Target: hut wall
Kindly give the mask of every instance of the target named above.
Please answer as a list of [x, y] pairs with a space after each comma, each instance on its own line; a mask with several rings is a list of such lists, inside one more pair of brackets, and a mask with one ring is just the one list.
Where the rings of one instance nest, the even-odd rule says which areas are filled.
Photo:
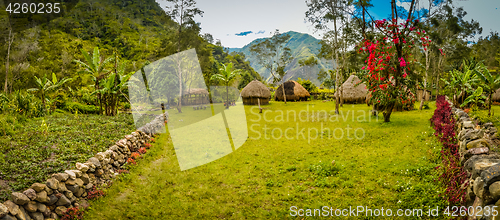
[[243, 98], [243, 104], [246, 105], [258, 105], [258, 99], [260, 99], [260, 103], [261, 105], [265, 105], [269, 104], [269, 98], [262, 98], [250, 97], [246, 97], [248, 98], [243, 97], [242, 100]]

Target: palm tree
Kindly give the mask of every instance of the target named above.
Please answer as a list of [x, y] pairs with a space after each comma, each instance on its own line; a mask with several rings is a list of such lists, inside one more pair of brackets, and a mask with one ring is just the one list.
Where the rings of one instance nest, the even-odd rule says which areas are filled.
[[234, 70], [233, 72], [232, 67], [233, 67], [232, 63], [228, 63], [227, 66], [224, 64], [221, 65], [223, 66], [219, 69], [220, 73], [216, 74], [211, 77], [211, 80], [217, 80], [223, 83], [226, 87], [226, 108], [229, 108], [229, 97], [228, 92], [229, 94], [228, 88], [231, 83], [240, 75], [240, 70]]
[[488, 99], [489, 99], [488, 103], [488, 107], [489, 113], [488, 111], [488, 116], [491, 116], [491, 111], [492, 95], [496, 90], [500, 88], [500, 75], [494, 77], [490, 72], [484, 65], [485, 64], [481, 64], [479, 68], [479, 69], [483, 71], [474, 70], [476, 74], [483, 83], [484, 90], [485, 90], [488, 95]]
[[113, 116], [117, 114], [116, 107], [118, 102], [117, 97], [118, 99], [118, 94], [124, 87], [128, 86], [128, 81], [135, 72], [131, 72], [125, 75], [125, 69], [123, 64], [122, 67], [118, 69], [116, 73], [111, 74], [106, 78], [101, 81], [103, 87], [91, 94], [99, 93], [103, 95], [105, 107], [105, 112], [107, 116]]
[[[114, 60], [114, 57], [110, 57], [106, 59], [101, 59], [98, 47], [95, 47], [91, 58], [88, 52], [83, 49], [81, 51], [85, 59], [86, 63], [79, 60], [73, 60], [77, 63], [86, 68], [78, 73], [87, 73], [91, 74], [95, 82], [95, 88], [97, 92], [100, 88], [99, 87], [100, 80], [104, 78], [110, 71], [104, 69], [105, 65]], [[102, 96], [100, 92], [98, 92], [98, 97], [100, 108], [99, 114], [102, 114]]]
[[46, 75], [42, 78], [37, 78], [39, 77], [34, 76], [37, 88], [33, 88], [26, 90], [30, 92], [34, 92], [38, 91], [40, 94], [42, 101], [44, 112], [46, 111], [46, 93], [50, 92], [51, 91], [56, 90], [65, 83], [72, 80], [72, 78], [63, 78], [63, 79], [59, 81], [56, 76], [55, 73], [52, 73], [52, 81], [48, 79]]

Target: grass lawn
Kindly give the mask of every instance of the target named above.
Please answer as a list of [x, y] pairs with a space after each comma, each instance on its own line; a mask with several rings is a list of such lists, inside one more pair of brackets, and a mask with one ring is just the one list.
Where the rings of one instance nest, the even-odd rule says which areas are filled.
[[[337, 121], [330, 111], [334, 109], [334, 102], [313, 101], [290, 103], [273, 102], [265, 107], [264, 114], [256, 114], [259, 110], [245, 105], [249, 138], [242, 146], [232, 153], [213, 162], [181, 172], [172, 142], [168, 134], [161, 135], [143, 160], [131, 169], [130, 174], [121, 175], [110, 188], [106, 189], [107, 196], [94, 202], [85, 215], [87, 219], [207, 219], [219, 218], [244, 219], [279, 219], [292, 217], [291, 206], [295, 206], [299, 209], [319, 209], [323, 206], [341, 209], [359, 206], [375, 209], [390, 209], [395, 216], [397, 209], [423, 209], [424, 213], [431, 207], [446, 205], [438, 195], [442, 190], [435, 181], [438, 175], [434, 169], [439, 164], [438, 154], [440, 147], [433, 135], [429, 121], [435, 108], [434, 102], [429, 110], [392, 113], [391, 123], [383, 123], [383, 117], [371, 117], [369, 112], [371, 108], [365, 105], [345, 105]], [[374, 219], [362, 214], [352, 219]], [[387, 219], [407, 219], [411, 217], [392, 217]], [[330, 133], [321, 129], [330, 128]], [[295, 121], [291, 111], [296, 113]], [[288, 129], [288, 133], [279, 135]]]
[[24, 190], [36, 182], [45, 182], [49, 175], [69, 169], [74, 169], [75, 162], [84, 162], [98, 152], [104, 151], [118, 140], [136, 129], [130, 114], [120, 114], [114, 117], [78, 114], [56, 113], [43, 118], [39, 118], [28, 120], [20, 116], [0, 115], [1, 130], [0, 145], [0, 202], [4, 201], [10, 197], [11, 190], [17, 191]]

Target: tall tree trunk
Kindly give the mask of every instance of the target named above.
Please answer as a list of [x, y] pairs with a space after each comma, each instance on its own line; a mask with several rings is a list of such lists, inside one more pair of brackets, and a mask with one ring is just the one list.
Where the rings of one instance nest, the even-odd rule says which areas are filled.
[[[7, 93], [8, 91], [8, 80], [9, 72], [10, 56], [10, 52], [11, 46], [13, 42], [14, 38], [14, 34], [12, 34], [12, 29], [11, 25], [9, 31], [8, 44], [8, 48], [6, 62], [6, 72], [5, 77], [4, 92]], [[10, 19], [8, 20], [10, 21]], [[10, 24], [10, 22], [8, 23]]]
[[334, 45], [335, 61], [336, 76], [335, 87], [336, 99], [335, 110], [335, 114], [339, 114], [339, 104], [340, 100], [339, 93], [339, 80], [338, 55], [338, 50], [337, 52], [338, 44], [338, 36], [336, 22], [337, 19], [334, 19], [334, 34], [335, 34], [334, 38], [334, 42], [335, 46]]
[[226, 109], [229, 109], [229, 91], [228, 90], [229, 84], [226, 84]]
[[426, 63], [425, 74], [425, 78], [423, 80], [423, 90], [422, 94], [421, 99], [419, 110], [422, 110], [424, 101], [425, 99], [427, 89], [428, 71], [430, 65], [430, 61], [429, 50], [425, 50], [425, 57]]
[[284, 86], [285, 88], [285, 83], [284, 81], [282, 85], [282, 89], [284, 101], [285, 105], [286, 103], [286, 96]]
[[[99, 110], [99, 115], [102, 115], [102, 96], [101, 92], [96, 93], [98, 94]], [[99, 75], [96, 79], [95, 89], [98, 91], [100, 89], [99, 84]]]
[[488, 108], [488, 116], [491, 116], [491, 109], [492, 97], [492, 93], [491, 91], [489, 95]]

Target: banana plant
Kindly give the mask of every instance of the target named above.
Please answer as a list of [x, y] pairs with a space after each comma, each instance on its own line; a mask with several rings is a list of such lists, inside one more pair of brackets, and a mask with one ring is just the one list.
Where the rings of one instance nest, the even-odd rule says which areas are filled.
[[211, 77], [211, 80], [216, 80], [222, 82], [226, 87], [226, 108], [229, 108], [229, 93], [228, 88], [231, 83], [239, 76], [241, 71], [239, 70], [232, 70], [233, 65], [231, 64], [233, 63], [228, 63], [227, 66], [224, 64], [221, 65], [223, 66], [219, 69], [220, 73], [216, 74]]
[[476, 105], [479, 103], [484, 104], [484, 101], [482, 100], [486, 99], [486, 96], [483, 95], [483, 89], [480, 85], [471, 95], [466, 98], [464, 102], [459, 106], [462, 107], [463, 107], [471, 103], [473, 108], [478, 106]]
[[485, 64], [481, 64], [479, 68], [479, 70], [474, 70], [476, 71], [475, 75], [476, 74], [482, 82], [484, 87], [485, 92], [488, 94], [488, 116], [491, 116], [491, 111], [492, 95], [496, 90], [500, 88], [500, 75], [496, 76], [496, 77], [492, 75], [488, 69], [483, 65]]
[[[79, 60], [73, 60], [85, 69], [78, 72], [79, 73], [86, 73], [90, 74], [93, 78], [95, 82], [95, 89], [99, 91], [100, 80], [106, 77], [111, 71], [105, 70], [105, 66], [116, 58], [110, 57], [105, 59], [101, 59], [99, 49], [98, 47], [95, 47], [91, 58], [88, 52], [83, 49], [81, 51], [85, 59], [86, 63]], [[100, 111], [99, 114], [102, 114], [102, 100], [101, 93], [97, 93], [100, 107]]]
[[62, 80], [58, 80], [56, 75], [54, 74], [56, 73], [52, 73], [52, 80], [49, 80], [46, 75], [42, 78], [37, 78], [39, 77], [34, 76], [35, 80], [35, 85], [38, 87], [29, 89], [26, 91], [33, 92], [37, 92], [40, 94], [42, 102], [44, 112], [46, 112], [46, 102], [49, 101], [46, 97], [47, 93], [56, 90], [63, 85], [63, 84], [72, 80], [72, 78], [63, 78]]

